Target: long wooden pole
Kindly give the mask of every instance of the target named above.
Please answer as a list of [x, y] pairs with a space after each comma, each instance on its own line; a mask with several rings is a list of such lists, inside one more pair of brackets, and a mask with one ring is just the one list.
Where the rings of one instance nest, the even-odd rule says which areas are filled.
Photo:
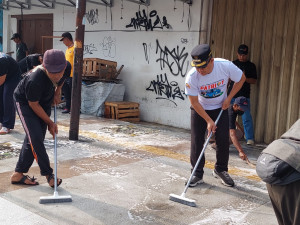
[[84, 17], [86, 9], [86, 0], [76, 0], [76, 23], [75, 38], [74, 61], [74, 69], [72, 85], [71, 110], [69, 137], [70, 140], [78, 140], [79, 126], [80, 111], [81, 101], [81, 84], [82, 80], [83, 62], [84, 33], [85, 33]]

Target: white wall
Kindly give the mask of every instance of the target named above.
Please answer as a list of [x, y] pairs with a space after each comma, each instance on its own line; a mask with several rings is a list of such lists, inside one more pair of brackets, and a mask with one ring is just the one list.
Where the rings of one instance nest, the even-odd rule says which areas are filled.
[[7, 16], [5, 12], [7, 12], [8, 11], [3, 11], [3, 52], [14, 52], [11, 56], [15, 58], [16, 54], [15, 51], [16, 47], [16, 46], [15, 42], [10, 40], [10, 39], [15, 32], [16, 34], [17, 28], [17, 20], [14, 18], [9, 17], [11, 16]]
[[[148, 7], [123, 0], [122, 20], [121, 18], [121, 0], [115, 0], [112, 9], [106, 7], [88, 3], [86, 11], [89, 15], [86, 20], [85, 47], [84, 58], [95, 57], [119, 62], [118, 67], [125, 65], [119, 77], [126, 86], [125, 100], [140, 102], [141, 120], [185, 128], [190, 128], [190, 115], [189, 102], [184, 93], [186, 71], [190, 69], [190, 53], [193, 47], [199, 43], [200, 27], [200, 21], [202, 21], [200, 42], [205, 42], [208, 34], [208, 10], [210, 6], [209, 0], [194, 0], [189, 12], [189, 6], [176, 0], [176, 10], [174, 10], [174, 0], [150, 0], [151, 5]], [[23, 11], [27, 14], [46, 13], [54, 13], [54, 36], [58, 36], [67, 31], [71, 32], [74, 38], [76, 11], [75, 7], [61, 6], [57, 5], [55, 10], [46, 10], [38, 8], [33, 8], [29, 11]], [[134, 28], [125, 26], [131, 24], [131, 19], [137, 19], [136, 14], [139, 10], [148, 12], [148, 21], [150, 12], [156, 9], [157, 15], [151, 18], [153, 24], [157, 18], [162, 22], [164, 17], [171, 28], [156, 28], [146, 31], [144, 27]], [[65, 46], [57, 39], [53, 39], [54, 48], [65, 50]], [[11, 11], [4, 11], [4, 16], [18, 13]], [[201, 9], [202, 1], [204, 12], [201, 20]]]

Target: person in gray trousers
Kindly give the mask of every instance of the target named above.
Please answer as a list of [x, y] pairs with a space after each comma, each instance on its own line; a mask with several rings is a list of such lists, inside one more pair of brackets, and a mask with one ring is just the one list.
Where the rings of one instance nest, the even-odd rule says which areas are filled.
[[259, 176], [266, 184], [273, 208], [279, 224], [282, 225], [300, 225], [300, 209], [299, 205], [300, 201], [300, 131], [300, 119], [298, 119], [288, 131], [282, 135], [279, 139], [274, 141], [262, 152], [257, 161], [256, 171]]

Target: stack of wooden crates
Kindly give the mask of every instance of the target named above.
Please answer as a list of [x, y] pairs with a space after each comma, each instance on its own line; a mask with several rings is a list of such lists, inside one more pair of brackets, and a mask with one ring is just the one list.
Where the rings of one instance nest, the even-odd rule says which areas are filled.
[[105, 118], [117, 119], [120, 120], [132, 122], [136, 122], [140, 121], [139, 114], [139, 103], [133, 102], [105, 102]]
[[[89, 81], [97, 81], [114, 82], [118, 81], [117, 77], [120, 73], [123, 67], [123, 64], [117, 72], [117, 62], [96, 58], [84, 58], [83, 61], [83, 72], [82, 79]], [[120, 120], [132, 122], [136, 122], [140, 121], [139, 114], [139, 103], [133, 102], [110, 102], [106, 101], [105, 104], [105, 112], [104, 114], [105, 118], [108, 118]]]
[[117, 77], [120, 73], [123, 67], [123, 64], [117, 72], [117, 62], [96, 58], [84, 58], [83, 61], [83, 73], [82, 78], [83, 80], [94, 81], [98, 81], [115, 82], [117, 81]]

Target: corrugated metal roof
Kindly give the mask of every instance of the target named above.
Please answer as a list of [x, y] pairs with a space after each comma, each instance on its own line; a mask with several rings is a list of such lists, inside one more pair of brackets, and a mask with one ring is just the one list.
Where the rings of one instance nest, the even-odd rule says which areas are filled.
[[[0, 7], [4, 10], [8, 10], [11, 8], [17, 8], [26, 10], [30, 10], [32, 6], [36, 7], [52, 9], [55, 9], [56, 5], [61, 5], [73, 7], [76, 7], [76, 1], [74, 0], [2, 0], [2, 4], [1, 2]], [[113, 5], [113, 0], [86, 0], [87, 3], [90, 3], [105, 6], [112, 7]]]
[[[2, 0], [2, 3], [0, 3], [0, 9], [6, 10], [10, 10], [11, 8], [15, 8], [27, 10], [30, 10], [32, 6], [35, 7], [54, 9], [56, 5], [61, 5], [73, 7], [76, 7], [76, 3], [75, 0]], [[113, 0], [86, 0], [87, 3], [90, 3], [104, 6], [108, 7], [112, 7], [113, 5]], [[150, 0], [122, 0], [123, 3], [123, 1], [127, 1], [141, 5], [144, 5], [149, 6], [150, 4]], [[185, 3], [192, 6], [193, 0], [174, 0], [176, 3], [176, 1]]]

